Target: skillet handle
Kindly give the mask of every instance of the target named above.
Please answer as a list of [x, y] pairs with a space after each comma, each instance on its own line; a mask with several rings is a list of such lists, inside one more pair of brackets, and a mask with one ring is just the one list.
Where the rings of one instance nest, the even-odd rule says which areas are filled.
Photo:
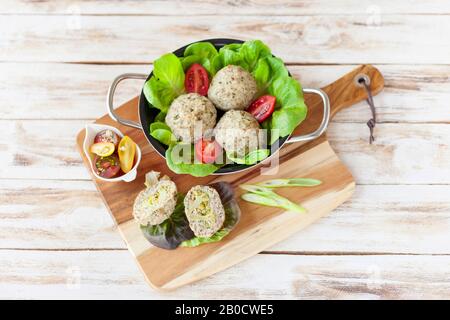
[[311, 93], [316, 94], [320, 96], [322, 100], [323, 110], [323, 116], [322, 121], [319, 127], [314, 132], [303, 135], [291, 136], [285, 143], [304, 142], [314, 140], [324, 133], [328, 126], [330, 118], [330, 102], [328, 96], [324, 91], [320, 89], [316, 89], [304, 88], [303, 91], [305, 93]]
[[113, 81], [108, 90], [106, 103], [109, 116], [114, 120], [123, 125], [129, 126], [138, 129], [142, 130], [142, 127], [140, 123], [122, 118], [115, 113], [113, 101], [114, 96], [117, 85], [122, 81], [126, 79], [141, 79], [145, 80], [148, 76], [144, 74], [132, 73], [126, 73], [116, 77]]

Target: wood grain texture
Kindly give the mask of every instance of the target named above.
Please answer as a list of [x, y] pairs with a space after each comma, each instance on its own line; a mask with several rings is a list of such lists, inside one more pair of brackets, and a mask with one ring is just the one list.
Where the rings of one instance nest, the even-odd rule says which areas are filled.
[[450, 29], [450, 19], [445, 15], [435, 15], [431, 20], [428, 16], [392, 15], [382, 16], [375, 25], [367, 16], [351, 15], [281, 16], [260, 17], [256, 16], [215, 15], [202, 17], [182, 16], [171, 17], [153, 16], [80, 16], [74, 20], [72, 16], [50, 16], [4, 15], [0, 21], [0, 29], [3, 30], [0, 45], [0, 61], [92, 62], [113, 63], [121, 62], [146, 63], [150, 62], [162, 54], [194, 41], [204, 39], [221, 37], [251, 39], [260, 38], [271, 47], [275, 55], [281, 56], [287, 63], [305, 63], [312, 64], [347, 63], [446, 64], [450, 63], [450, 40], [446, 37], [441, 37], [435, 42], [437, 31]]
[[[448, 229], [450, 228], [450, 185], [358, 185], [351, 199], [336, 209], [333, 214], [323, 218], [308, 228], [267, 249], [271, 252], [284, 252], [306, 254], [348, 253], [371, 254], [389, 253], [394, 254], [450, 254]], [[126, 246], [116, 229], [93, 183], [89, 181], [33, 180], [0, 180], [0, 249], [14, 248], [23, 250], [28, 249], [51, 250], [78, 250], [119, 249], [126, 250]]]
[[[117, 75], [128, 72], [147, 73], [152, 69], [152, 65], [100, 65], [43, 63], [0, 63], [0, 119], [80, 119], [93, 120], [103, 115], [106, 111], [105, 102], [106, 93], [111, 82]], [[378, 65], [377, 67], [385, 78], [385, 88], [382, 95], [374, 96], [377, 112], [377, 119], [379, 123], [390, 122], [450, 123], [450, 115], [447, 102], [450, 98], [450, 66], [430, 66]], [[321, 88], [356, 67], [352, 65], [320, 66], [297, 66], [293, 65], [288, 67], [293, 76], [301, 82], [304, 87]], [[364, 101], [355, 105], [349, 110], [343, 110], [332, 120], [336, 122], [366, 123], [370, 116], [369, 107]], [[120, 84], [115, 95], [116, 104], [120, 105], [139, 93], [143, 84], [140, 80], [129, 80]]]
[[48, 0], [35, 1], [31, 0], [3, 0], [0, 5], [0, 13], [15, 14], [85, 14], [108, 15], [115, 14], [124, 15], [128, 14], [135, 15], [185, 15], [226, 14], [240, 15], [244, 14], [255, 15], [265, 15], [269, 12], [273, 15], [286, 15], [347, 14], [360, 14], [368, 16], [378, 14], [450, 14], [450, 6], [446, 0], [436, 0], [424, 2], [419, 2], [412, 0], [402, 0], [393, 2], [388, 0], [379, 0], [375, 2], [368, 0], [339, 0], [335, 1], [317, 0], [283, 0], [277, 1], [275, 6], [272, 0], [256, 0], [246, 1], [232, 0], [228, 1], [210, 0], [206, 1], [196, 0], [185, 1], [175, 0], [146, 0], [142, 1], [124, 0], [100, 0], [94, 1], [72, 0], [60, 0], [56, 1]]
[[231, 268], [199, 282], [168, 293], [159, 293], [152, 290], [145, 284], [139, 271], [127, 251], [114, 252], [106, 251], [44, 252], [38, 251], [7, 251], [0, 251], [0, 268], [2, 289], [0, 293], [0, 298], [26, 298], [35, 297], [53, 299], [83, 299], [87, 297], [101, 299], [288, 299], [448, 299], [450, 295], [450, 256], [445, 256], [320, 256], [258, 255]]
[[[419, 123], [414, 124], [404, 123], [387, 123], [377, 125], [375, 132], [376, 142], [372, 145], [368, 144], [368, 129], [365, 123], [337, 123], [331, 122], [327, 133], [332, 147], [354, 175], [358, 184], [450, 184], [450, 178], [448, 164], [450, 160], [450, 154], [448, 142], [450, 138], [450, 128], [447, 124]], [[0, 136], [0, 179], [42, 179], [89, 180], [90, 177], [80, 158], [73, 139], [79, 130], [86, 124], [86, 120], [20, 120], [10, 121], [0, 120], [0, 125], [4, 130], [4, 134]]]
[[93, 184], [86, 181], [14, 180], [0, 180], [0, 248], [68, 249], [102, 249], [125, 248], [122, 240], [115, 229], [115, 225], [104, 206]]

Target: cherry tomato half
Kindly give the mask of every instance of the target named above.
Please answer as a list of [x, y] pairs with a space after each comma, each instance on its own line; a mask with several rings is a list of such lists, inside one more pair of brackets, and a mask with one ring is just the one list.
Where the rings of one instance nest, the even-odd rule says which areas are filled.
[[108, 156], [114, 153], [115, 149], [115, 147], [113, 143], [109, 142], [97, 142], [99, 143], [94, 143], [90, 148], [90, 152], [102, 157]]
[[253, 102], [252, 103], [248, 108], [246, 111], [253, 115], [257, 121], [261, 123], [265, 120], [274, 112], [276, 101], [276, 97], [269, 95], [264, 95], [259, 98]]
[[120, 165], [118, 156], [114, 154], [112, 154], [112, 155], [104, 157], [96, 156], [94, 160], [94, 168], [99, 176], [103, 177], [104, 178], [111, 178], [117, 175], [120, 170]]
[[106, 129], [99, 132], [98, 132], [94, 139], [94, 143], [107, 142], [113, 143], [115, 148], [117, 148], [119, 142], [119, 138], [117, 134], [111, 130], [110, 129]]
[[197, 63], [193, 63], [189, 68], [186, 73], [185, 82], [185, 88], [188, 93], [197, 93], [201, 95], [206, 96], [208, 92], [209, 85], [209, 81], [208, 74], [205, 68]]
[[213, 163], [221, 153], [222, 152], [222, 148], [221, 147], [216, 141], [209, 139], [201, 138], [203, 139], [198, 140], [195, 145], [195, 151], [196, 159], [202, 162], [203, 163]]

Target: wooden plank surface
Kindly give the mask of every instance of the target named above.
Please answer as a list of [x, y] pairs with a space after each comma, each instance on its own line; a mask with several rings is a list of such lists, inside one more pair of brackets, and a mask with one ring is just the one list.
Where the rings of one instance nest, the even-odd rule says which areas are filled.
[[283, 0], [277, 1], [275, 6], [272, 0], [258, 0], [244, 1], [232, 0], [228, 1], [210, 0], [206, 1], [200, 0], [181, 1], [177, 0], [142, 0], [138, 1], [128, 0], [108, 0], [94, 1], [72, 0], [60, 0], [56, 1], [48, 0], [35, 1], [31, 0], [3, 0], [0, 5], [0, 13], [13, 14], [84, 14], [107, 15], [113, 14], [126, 15], [184, 15], [227, 14], [240, 15], [244, 14], [253, 15], [266, 15], [268, 11], [273, 15], [305, 15], [328, 14], [364, 14], [368, 15], [383, 14], [441, 14], [450, 13], [450, 6], [448, 1], [443, 0], [420, 2], [412, 0], [402, 0], [398, 1], [382, 0], [373, 1], [369, 0], [336, 0], [332, 1], [322, 0], [309, 0], [305, 1], [289, 0]]
[[[448, 184], [450, 180], [450, 150], [448, 146], [450, 128], [447, 124], [387, 123], [377, 125], [375, 132], [377, 141], [372, 145], [368, 144], [368, 129], [365, 123], [332, 123], [327, 131], [331, 145], [354, 175], [358, 184]], [[6, 132], [0, 136], [0, 178], [7, 179], [67, 179], [71, 180], [90, 179], [89, 173], [84, 167], [75, 146], [73, 138], [85, 124], [86, 120], [0, 120], [0, 125]], [[430, 157], [423, 157], [424, 152]]]
[[271, 47], [275, 55], [279, 55], [288, 63], [323, 64], [348, 63], [353, 64], [376, 63], [403, 64], [450, 64], [450, 38], [441, 36], [437, 42], [435, 37], [441, 30], [450, 30], [450, 19], [445, 15], [426, 16], [422, 15], [391, 15], [383, 16], [379, 24], [372, 26], [366, 16], [350, 15], [284, 16], [255, 16], [209, 15], [201, 18], [190, 16], [155, 16], [150, 18], [145, 16], [81, 16], [78, 22], [73, 22], [70, 16], [16, 15], [4, 15], [0, 21], [2, 36], [0, 43], [0, 61], [88, 62], [115, 63], [121, 62], [136, 63], [148, 63], [169, 50], [178, 48], [188, 43], [204, 39], [220, 37], [250, 39], [260, 38]]
[[174, 293], [157, 293], [144, 283], [142, 276], [127, 251], [114, 252], [108, 251], [16, 251], [6, 250], [0, 252], [0, 272], [2, 276], [2, 288], [0, 298], [26, 298], [37, 296], [44, 298], [62, 299], [66, 298], [81, 299], [92, 298], [105, 299], [277, 299], [437, 299], [450, 296], [450, 256], [356, 255], [349, 256], [331, 255], [327, 256], [293, 255], [259, 255], [198, 283], [181, 288]]
[[[0, 119], [79, 119], [94, 120], [106, 112], [105, 99], [108, 87], [116, 75], [128, 72], [150, 73], [152, 65], [97, 65], [46, 63], [0, 63]], [[374, 97], [377, 108], [378, 122], [405, 122], [450, 123], [447, 101], [450, 101], [450, 66], [375, 65], [383, 73], [386, 83], [383, 94]], [[345, 65], [325, 66], [321, 65], [303, 66], [289, 66], [290, 72], [306, 87], [322, 87], [354, 69], [356, 65]], [[332, 122], [366, 123], [370, 115], [369, 108], [364, 101], [348, 110], [344, 110], [337, 114]], [[141, 80], [128, 80], [119, 85], [115, 98], [115, 104], [120, 105], [139, 93], [143, 84]], [[42, 74], [48, 75], [42, 79]], [[29, 74], [25, 78], [22, 74]]]
[[[271, 252], [289, 252], [306, 254], [347, 253], [450, 254], [448, 229], [450, 228], [449, 200], [450, 185], [358, 185], [351, 200], [342, 205], [331, 215], [322, 219], [304, 231], [293, 236], [267, 250]], [[0, 249], [27, 249], [52, 250], [127, 249], [118, 233], [92, 182], [87, 181], [35, 180], [0, 180]]]
[[[96, 298], [214, 298], [225, 294], [230, 298], [449, 298], [449, 193], [448, 154], [450, 137], [448, 129], [449, 43], [444, 34], [449, 28], [449, 2], [444, 0], [419, 3], [411, 0], [391, 1], [281, 1], [274, 7], [270, 1], [220, 1], [193, 1], [182, 8], [183, 17], [177, 12], [180, 1], [20, 1], [6, 0], [0, 2], [0, 115], [2, 130], [0, 137], [0, 297], [5, 298]], [[305, 85], [322, 86], [361, 62], [377, 63], [386, 79], [385, 91], [375, 99], [381, 125], [377, 126], [375, 146], [366, 146], [368, 107], [362, 103], [338, 115], [332, 123], [329, 134], [333, 146], [353, 173], [358, 183], [354, 197], [332, 215], [257, 257], [195, 285], [169, 295], [157, 294], [149, 289], [113, 227], [112, 222], [81, 165], [71, 138], [80, 126], [104, 113], [104, 97], [109, 83], [115, 75], [126, 71], [147, 72], [152, 68], [148, 63], [160, 54], [190, 41], [211, 36], [240, 36], [267, 40], [278, 55], [297, 65], [288, 67]], [[140, 82], [132, 82], [119, 88], [118, 103], [128, 99], [140, 89]], [[367, 286], [367, 279], [380, 271], [383, 276], [380, 287]], [[82, 286], [66, 288], [67, 279], [77, 278], [78, 270], [82, 273]], [[269, 265], [281, 270], [274, 275]], [[79, 61], [84, 64], [60, 63]]]

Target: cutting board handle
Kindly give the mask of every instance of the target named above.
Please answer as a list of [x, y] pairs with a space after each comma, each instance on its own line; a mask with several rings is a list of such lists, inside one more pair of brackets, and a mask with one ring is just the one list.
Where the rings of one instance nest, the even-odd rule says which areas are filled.
[[369, 79], [371, 92], [373, 96], [379, 93], [384, 87], [384, 79], [379, 70], [371, 65], [362, 65], [360, 66], [322, 89], [327, 93], [331, 104], [331, 117], [341, 110], [366, 99], [367, 99], [367, 93], [363, 85], [359, 84], [358, 81], [361, 78]]
[[[384, 78], [378, 69], [370, 65], [361, 65], [352, 71], [346, 74], [332, 83], [322, 88], [322, 89], [328, 96], [331, 105], [330, 112], [331, 120], [335, 114], [341, 110], [367, 99], [367, 92], [364, 86], [357, 81], [362, 77], [370, 82], [370, 89], [373, 96], [379, 93], [384, 87]], [[320, 125], [323, 114], [322, 99], [316, 95], [310, 94], [305, 94], [305, 101], [308, 108], [307, 118], [297, 127], [292, 136], [300, 135], [304, 135], [315, 131]]]

